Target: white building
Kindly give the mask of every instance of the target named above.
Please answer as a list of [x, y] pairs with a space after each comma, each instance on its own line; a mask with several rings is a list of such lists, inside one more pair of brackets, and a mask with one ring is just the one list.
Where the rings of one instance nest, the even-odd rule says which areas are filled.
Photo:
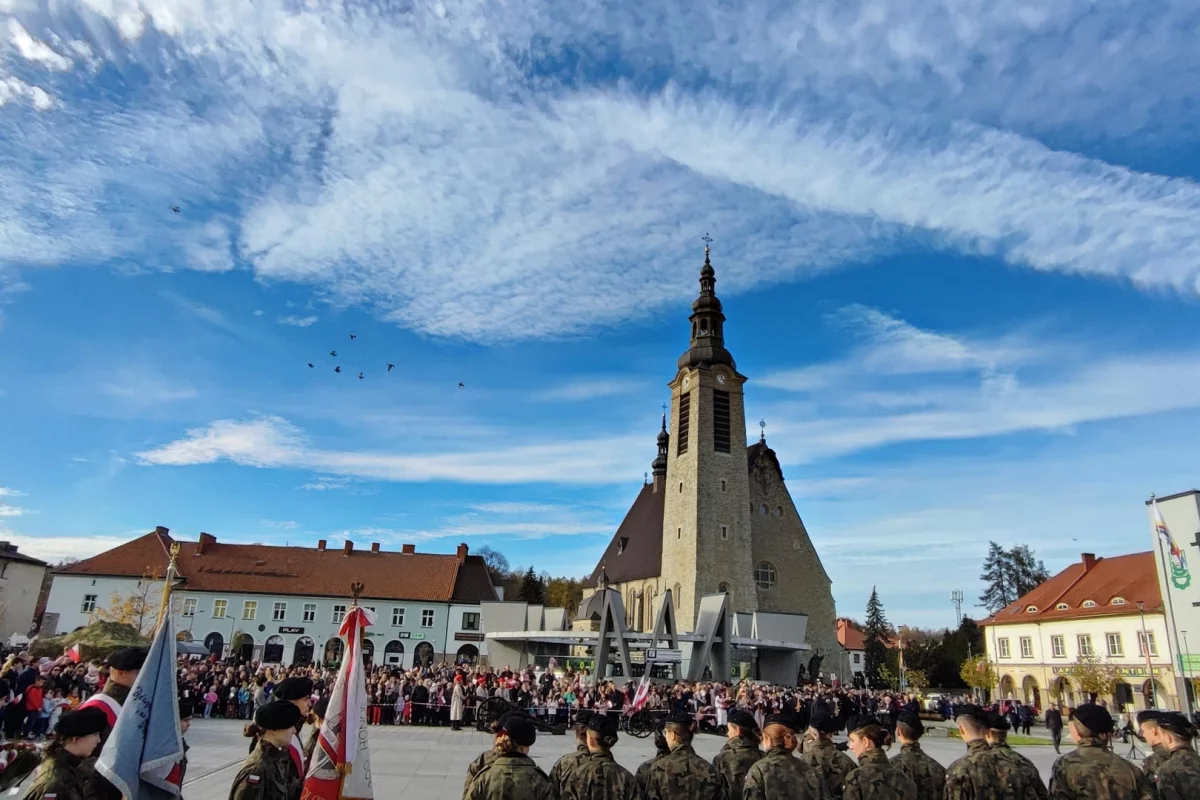
[[[857, 680], [865, 681], [865, 635], [852, 620], [845, 618], [837, 618], [836, 623], [837, 638], [845, 653], [845, 658], [839, 678], [848, 685], [855, 685], [856, 676], [863, 676]], [[833, 665], [829, 665], [826, 669], [831, 669]]]
[[0, 541], [0, 642], [7, 642], [15, 635], [22, 637], [30, 633], [41, 588], [47, 567], [47, 563], [18, 552], [18, 547], [6, 541]]
[[997, 670], [1000, 699], [1018, 699], [1044, 709], [1053, 698], [1069, 708], [1088, 701], [1070, 672], [1081, 658], [1091, 658], [1112, 668], [1118, 678], [1114, 691], [1101, 697], [1112, 709], [1179, 708], [1174, 669], [1168, 645], [1166, 614], [1156, 575], [1152, 551], [1105, 558], [1088, 554], [982, 623], [987, 657]]
[[[176, 627], [220, 656], [234, 650], [246, 658], [291, 664], [339, 660], [342, 645], [337, 633], [350, 601], [352, 583], [365, 584], [359, 604], [376, 612], [377, 624], [368, 630], [367, 653], [377, 662], [407, 666], [443, 660], [476, 659], [486, 655], [479, 603], [498, 599], [482, 558], [469, 555], [467, 544], [460, 544], [454, 554], [417, 553], [413, 545], [403, 545], [400, 552], [385, 551], [375, 542], [366, 550], [356, 550], [349, 540], [340, 548], [330, 550], [322, 539], [315, 548], [225, 544], [202, 532], [197, 542], [180, 542], [177, 583], [172, 606]], [[46, 610], [57, 613], [59, 634], [86, 625], [117, 596], [145, 596], [151, 608], [146, 625], [153, 625], [173, 537], [161, 526], [153, 532], [94, 557], [56, 571]]]
[[[1167, 620], [1171, 638], [1171, 652], [1176, 656], [1171, 660], [1179, 665], [1176, 691], [1193, 709], [1195, 705], [1196, 684], [1200, 679], [1200, 491], [1191, 490], [1157, 499], [1154, 503], [1147, 502], [1150, 529], [1154, 550], [1159, 589], [1167, 599]], [[1155, 503], [1166, 525], [1166, 535], [1160, 534], [1155, 525], [1154, 508]], [[1190, 641], [1196, 641], [1196, 652], [1192, 654]], [[1174, 551], [1167, 542], [1174, 542]]]

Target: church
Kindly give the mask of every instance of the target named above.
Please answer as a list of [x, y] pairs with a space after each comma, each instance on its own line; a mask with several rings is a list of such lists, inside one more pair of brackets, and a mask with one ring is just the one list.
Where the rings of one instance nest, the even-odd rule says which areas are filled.
[[808, 653], [824, 657], [828, 666], [842, 664], [831, 583], [788, 490], [778, 458], [763, 436], [747, 448], [743, 389], [748, 378], [740, 373], [724, 339], [725, 316], [715, 290], [715, 273], [706, 247], [698, 297], [691, 306], [689, 347], [679, 359], [671, 383], [671, 414], [664, 416], [650, 475], [585, 584], [582, 609], [603, 582], [621, 594], [630, 631], [652, 631], [657, 597], [670, 588], [680, 632], [693, 631], [702, 596], [726, 593], [731, 610], [748, 615], [756, 611], [807, 616]]

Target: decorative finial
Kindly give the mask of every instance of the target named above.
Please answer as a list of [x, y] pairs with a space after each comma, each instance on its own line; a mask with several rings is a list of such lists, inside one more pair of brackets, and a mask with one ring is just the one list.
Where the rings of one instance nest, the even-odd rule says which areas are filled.
[[661, 406], [664, 416], [668, 409], [668, 405], [664, 402]]
[[648, 472], [644, 472], [644, 485], [649, 483], [649, 474]]
[[180, 552], [181, 552], [181, 545], [176, 542], [171, 544], [169, 549], [170, 563], [171, 566], [175, 566]]
[[759, 425], [760, 427], [760, 442], [765, 443], [765, 428], [766, 424], [765, 419], [760, 419]]
[[713, 241], [710, 235], [706, 232], [702, 239], [705, 243], [705, 260], [707, 264], [709, 261], [710, 246], [712, 241]]
[[355, 605], [365, 589], [365, 584], [361, 582], [351, 583], [351, 590]]

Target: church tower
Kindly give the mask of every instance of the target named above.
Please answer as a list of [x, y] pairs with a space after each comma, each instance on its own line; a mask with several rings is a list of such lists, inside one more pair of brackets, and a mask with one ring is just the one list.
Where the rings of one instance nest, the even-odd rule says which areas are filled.
[[665, 483], [661, 585], [677, 595], [677, 622], [682, 631], [693, 631], [701, 596], [727, 590], [732, 610], [750, 613], [758, 608], [752, 562], [751, 520], [743, 396], [745, 377], [737, 372], [734, 359], [724, 345], [722, 306], [715, 293], [715, 276], [707, 245], [700, 277], [700, 294], [692, 305], [689, 349], [678, 359], [678, 372], [669, 384], [672, 394]]

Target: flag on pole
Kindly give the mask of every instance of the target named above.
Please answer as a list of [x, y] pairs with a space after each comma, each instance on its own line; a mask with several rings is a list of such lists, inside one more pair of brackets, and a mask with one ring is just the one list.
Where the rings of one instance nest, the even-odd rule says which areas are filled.
[[653, 663], [647, 663], [645, 671], [640, 681], [632, 703], [632, 709], [631, 713], [640, 710], [648, 698], [648, 694], [650, 686], [650, 674]]
[[1176, 543], [1158, 506], [1156, 501], [1152, 500], [1155, 529], [1161, 541], [1165, 545], [1170, 562], [1171, 582], [1177, 589], [1182, 590], [1190, 587], [1191, 580], [1185, 553]]
[[362, 638], [366, 628], [375, 622], [375, 613], [354, 605], [344, 619], [339, 634], [346, 642], [343, 659], [304, 784], [301, 800], [373, 800], [373, 792], [367, 736], [367, 713], [368, 699], [362, 653]]
[[81, 652], [80, 645], [76, 644], [67, 651], [68, 658], [74, 663], [79, 663], [81, 659]]
[[96, 770], [128, 800], [166, 800], [180, 795], [180, 770], [176, 768], [184, 756], [175, 670], [176, 637], [171, 615], [163, 614], [146, 660], [129, 694], [95, 765]]

